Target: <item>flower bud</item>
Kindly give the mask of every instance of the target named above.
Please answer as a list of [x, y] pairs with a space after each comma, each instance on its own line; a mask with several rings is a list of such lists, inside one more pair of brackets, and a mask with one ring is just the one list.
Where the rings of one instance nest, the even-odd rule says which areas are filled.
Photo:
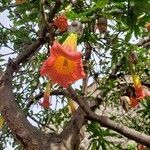
[[77, 33], [79, 36], [82, 36], [83, 31], [83, 27], [81, 23], [82, 22], [77, 21], [73, 21], [69, 27], [68, 31], [71, 32]]
[[134, 51], [130, 53], [129, 56], [131, 58], [129, 58], [131, 62], [131, 63], [136, 64], [138, 63], [138, 57], [136, 52]]
[[68, 27], [67, 18], [65, 15], [61, 15], [57, 17], [53, 22], [53, 24], [61, 31], [59, 32], [63, 32], [67, 31]]
[[105, 17], [101, 17], [97, 19], [97, 27], [100, 33], [103, 33], [107, 31], [107, 19]]

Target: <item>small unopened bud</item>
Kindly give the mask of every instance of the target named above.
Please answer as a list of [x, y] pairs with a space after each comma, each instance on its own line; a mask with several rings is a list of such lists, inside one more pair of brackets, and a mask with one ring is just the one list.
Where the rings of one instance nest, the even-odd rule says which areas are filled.
[[131, 63], [136, 64], [138, 63], [138, 57], [136, 52], [134, 51], [129, 54], [129, 55]]
[[101, 17], [97, 19], [97, 27], [100, 33], [103, 33], [107, 31], [107, 19], [105, 17]]
[[73, 21], [71, 24], [70, 26], [69, 24], [69, 28], [68, 31], [71, 32], [77, 33], [79, 36], [82, 36], [83, 31], [83, 27], [81, 23], [82, 22], [77, 21]]
[[63, 32], [67, 31], [68, 27], [67, 17], [63, 14], [59, 16], [53, 21], [53, 24], [61, 31], [59, 32]]

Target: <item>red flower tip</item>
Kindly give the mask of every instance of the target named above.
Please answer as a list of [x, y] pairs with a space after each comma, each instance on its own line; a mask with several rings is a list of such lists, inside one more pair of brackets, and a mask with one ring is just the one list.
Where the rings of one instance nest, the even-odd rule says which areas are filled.
[[132, 108], [134, 108], [138, 106], [139, 104], [139, 99], [135, 98], [130, 98], [130, 102], [129, 103]]
[[45, 97], [44, 95], [43, 102], [40, 103], [40, 104], [43, 108], [47, 109], [52, 105], [51, 102], [51, 97], [50, 99], [49, 95], [46, 95]]
[[54, 25], [62, 32], [66, 31], [68, 28], [67, 17], [65, 15], [61, 15], [57, 17], [53, 22]]
[[51, 101], [50, 93], [51, 89], [51, 83], [49, 80], [46, 85], [46, 88], [44, 93], [43, 102], [39, 104], [41, 105], [41, 106], [47, 109], [50, 107], [51, 104], [52, 106]]

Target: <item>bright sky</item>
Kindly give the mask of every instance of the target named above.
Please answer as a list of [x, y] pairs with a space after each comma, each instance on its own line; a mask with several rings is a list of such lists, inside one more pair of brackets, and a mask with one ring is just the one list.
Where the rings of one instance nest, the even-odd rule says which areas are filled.
[[7, 10], [1, 13], [0, 14], [0, 23], [6, 27], [9, 28], [10, 26], [10, 21], [7, 16], [9, 15], [7, 14], [9, 14]]
[[[8, 11], [7, 10], [1, 13], [0, 14], [0, 25], [1, 23], [4, 27], [9, 28], [10, 28], [11, 23], [12, 24], [10, 20], [9, 20], [7, 16], [8, 16]], [[0, 54], [6, 54], [11, 52], [13, 51], [6, 47], [1, 47], [0, 50]], [[17, 55], [12, 54], [10, 55], [12, 56], [8, 55], [4, 57], [3, 58], [7, 61], [9, 57], [13, 58]], [[10, 43], [7, 44], [11, 47], [12, 47]], [[1, 29], [1, 25], [0, 27]], [[1, 63], [0, 65], [2, 65]]]

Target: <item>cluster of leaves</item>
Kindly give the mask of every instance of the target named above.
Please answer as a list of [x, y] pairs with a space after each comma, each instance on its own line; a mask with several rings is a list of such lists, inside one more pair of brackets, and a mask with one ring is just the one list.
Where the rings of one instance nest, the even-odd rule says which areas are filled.
[[112, 133], [109, 129], [107, 129], [100, 127], [101, 126], [97, 123], [93, 122], [89, 124], [87, 129], [87, 133], [88, 131], [91, 135], [90, 134], [89, 138], [91, 141], [91, 142], [88, 149], [96, 150], [97, 149], [101, 150], [114, 149], [118, 150], [122, 148], [122, 145], [120, 144], [114, 144], [113, 141], [111, 141], [114, 136], [114, 141], [116, 137], [120, 138], [122, 137], [119, 137], [116, 133]]
[[[148, 53], [147, 49], [138, 47], [130, 42], [133, 38], [137, 39], [150, 35], [145, 28], [144, 30], [144, 25], [149, 21], [150, 13], [150, 4], [148, 0], [104, 0], [96, 0], [92, 1], [86, 0], [80, 0], [72, 3], [68, 0], [64, 1], [62, 0], [62, 5], [58, 13], [65, 12], [66, 16], [68, 17], [69, 21], [78, 20], [83, 23], [84, 29], [83, 34], [78, 43], [83, 46], [82, 52], [83, 54], [83, 58], [85, 58], [86, 50], [85, 46], [87, 42], [92, 46], [91, 58], [88, 62], [89, 77], [92, 81], [96, 81], [98, 85], [98, 89], [104, 93], [105, 107], [112, 106], [116, 111], [120, 109], [120, 103], [119, 98], [123, 93], [119, 90], [115, 91], [113, 87], [117, 88], [117, 81], [113, 79], [107, 81], [111, 71], [119, 61], [121, 64], [120, 74], [131, 74], [130, 70], [128, 67], [128, 55], [132, 50], [136, 51], [139, 57], [139, 61], [136, 70], [142, 76], [149, 77], [148, 62], [148, 58], [147, 60]], [[47, 56], [48, 52], [49, 40], [41, 49], [41, 51], [21, 66], [19, 72], [14, 75], [15, 77], [13, 81], [14, 91], [18, 105], [24, 110], [25, 115], [31, 118], [32, 122], [36, 122], [36, 125], [42, 130], [51, 123], [57, 132], [68, 122], [69, 114], [68, 110], [65, 106], [63, 109], [45, 110], [41, 109], [35, 96], [39, 94], [43, 91], [45, 84], [44, 78], [41, 78], [39, 72], [40, 66]], [[40, 8], [39, 0], [28, 0], [27, 2], [20, 4], [16, 4], [9, 0], [3, 0], [0, 3], [0, 11], [4, 16], [7, 12], [10, 23], [10, 27], [5, 27], [5, 25], [0, 24], [0, 52], [6, 50], [2, 47], [8, 47], [10, 42], [13, 48], [9, 49], [8, 51], [18, 54], [27, 49], [29, 45], [36, 41], [44, 24]], [[91, 132], [89, 149], [121, 149], [121, 145], [112, 143], [106, 137], [112, 136], [117, 137], [117, 135], [109, 130], [101, 128], [97, 123], [92, 122], [87, 125], [87, 131]], [[150, 134], [149, 122], [150, 118], [149, 113], [150, 101], [146, 100], [143, 104], [144, 107], [137, 112], [138, 118], [133, 118], [126, 115], [121, 119], [116, 116], [117, 113], [111, 114], [111, 118], [115, 120], [120, 120], [127, 125], [130, 121], [130, 126], [139, 131], [145, 132], [146, 134]], [[0, 146], [4, 149], [6, 145], [6, 141], [10, 141], [10, 137], [12, 140], [13, 138], [9, 129], [6, 124], [0, 133], [1, 139]], [[97, 19], [102, 16], [108, 19], [108, 31], [105, 33], [99, 33], [96, 28]], [[50, 7], [47, 6], [47, 14], [48, 16], [55, 1], [51, 0], [46, 0]], [[3, 63], [0, 69], [5, 69], [5, 54], [0, 57], [0, 63]], [[61, 41], [63, 41], [68, 33], [59, 34], [57, 38]], [[27, 109], [28, 104], [31, 100], [34, 102], [31, 107]], [[81, 94], [81, 88], [76, 89], [78, 94]], [[18, 144], [14, 137], [14, 147]], [[33, 113], [37, 107], [39, 113]], [[144, 122], [141, 129], [140, 122]], [[125, 146], [132, 150], [132, 146], [131, 147]], [[60, 99], [57, 95], [55, 99]], [[54, 89], [58, 89], [57, 85]], [[64, 101], [64, 98], [60, 98]]]

